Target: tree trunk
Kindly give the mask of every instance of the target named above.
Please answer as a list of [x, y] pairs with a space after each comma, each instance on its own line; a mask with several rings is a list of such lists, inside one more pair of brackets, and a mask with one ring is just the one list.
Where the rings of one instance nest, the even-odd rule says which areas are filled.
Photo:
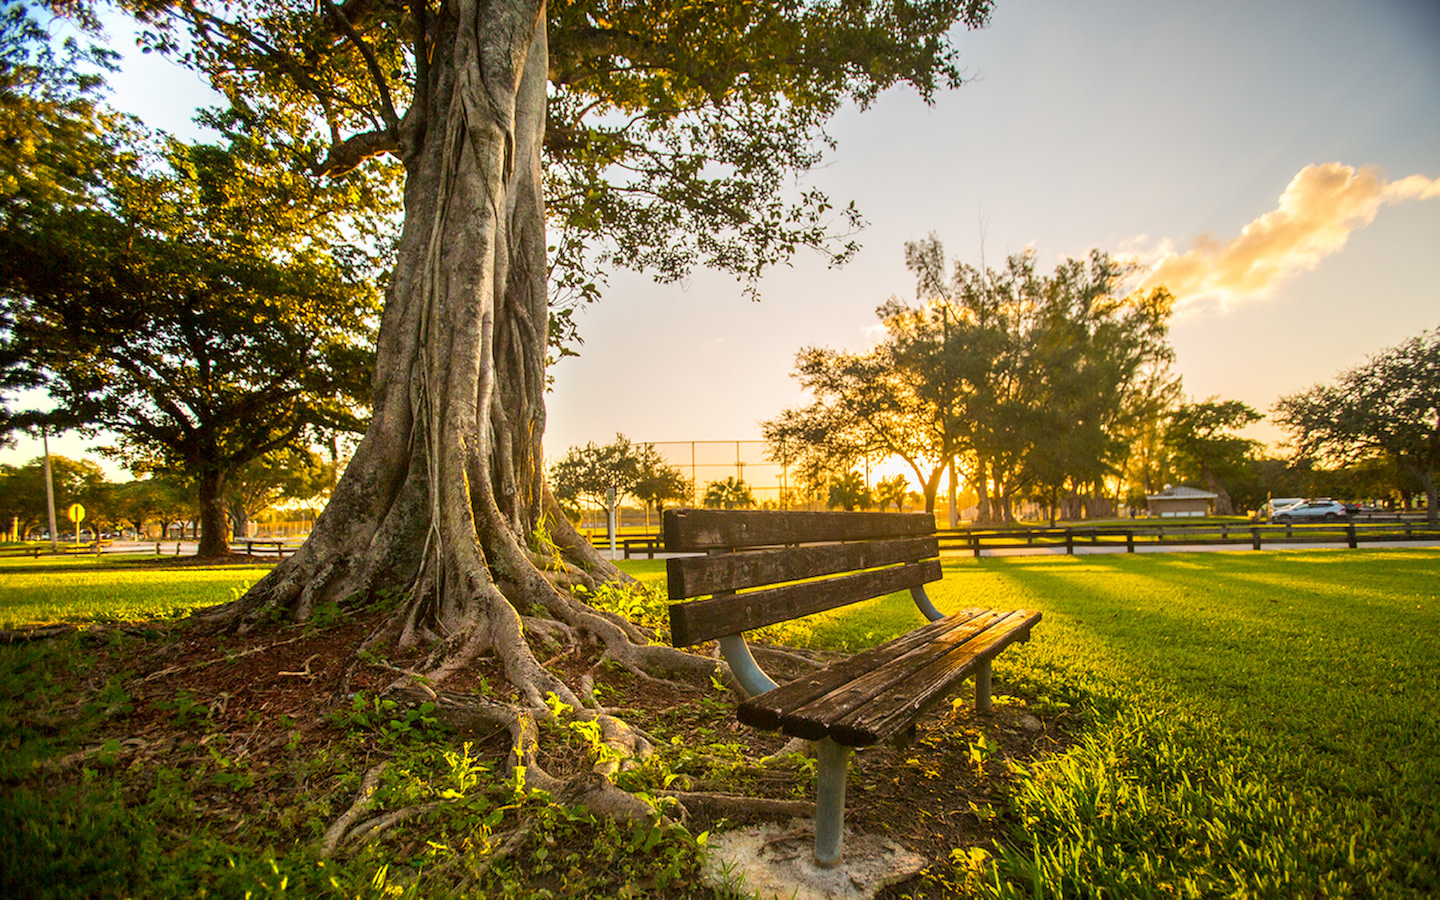
[[952, 456], [948, 464], [949, 483], [947, 495], [949, 509], [948, 522], [951, 529], [958, 529], [959, 521], [958, 498], [958, 482], [956, 465]]
[[234, 540], [240, 540], [248, 537], [248, 513], [243, 502], [238, 500], [229, 505], [229, 515], [231, 522], [231, 535]]
[[223, 557], [229, 554], [229, 518], [222, 495], [225, 484], [225, 473], [214, 468], [206, 467], [201, 469], [198, 484], [199, 515], [195, 525], [199, 541], [197, 555], [201, 557]]
[[977, 525], [983, 525], [990, 524], [993, 519], [990, 501], [987, 465], [985, 457], [981, 456], [977, 463], [977, 476], [975, 480], [977, 495]]
[[1232, 499], [1227, 491], [1210, 470], [1207, 468], [1202, 471], [1204, 486], [1210, 491], [1217, 495], [1214, 507], [1214, 514], [1218, 516], [1228, 516], [1234, 514], [1234, 508]]
[[627, 578], [586, 543], [561, 511], [544, 482], [542, 446], [548, 313], [540, 151], [546, 111], [547, 63], [544, 4], [538, 0], [446, 3], [426, 25], [430, 54], [422, 55], [415, 100], [398, 129], [406, 171], [405, 222], [378, 337], [372, 423], [304, 545], [237, 601], [203, 615], [220, 626], [245, 630], [272, 618], [303, 622], [320, 604], [346, 605], [386, 591], [404, 598], [362, 647], [407, 658], [407, 670], [423, 677], [427, 689], [481, 654], [493, 655], [517, 696], [510, 725], [517, 736], [551, 693], [574, 708], [595, 707], [539, 663], [525, 637], [527, 623], [555, 635], [594, 638], [619, 664], [707, 681], [717, 669], [714, 660], [651, 644], [646, 634], [624, 619], [583, 606], [562, 587]]
[[[1427, 523], [1432, 526], [1440, 524], [1440, 504], [1437, 504], [1437, 495], [1439, 493], [1433, 469], [1420, 465], [1401, 463], [1409, 469], [1421, 485], [1427, 499], [1426, 512]], [[1407, 509], [1410, 504], [1407, 497]]]

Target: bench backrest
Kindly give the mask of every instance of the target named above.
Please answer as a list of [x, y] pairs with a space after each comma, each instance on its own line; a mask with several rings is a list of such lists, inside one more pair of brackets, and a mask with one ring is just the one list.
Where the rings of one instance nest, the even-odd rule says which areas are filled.
[[940, 580], [941, 576], [933, 514], [754, 511], [679, 509], [664, 513], [664, 535], [666, 552], [704, 552], [706, 556], [675, 557], [666, 561], [670, 600], [706, 597], [670, 605], [672, 644], [684, 646], [781, 622]]

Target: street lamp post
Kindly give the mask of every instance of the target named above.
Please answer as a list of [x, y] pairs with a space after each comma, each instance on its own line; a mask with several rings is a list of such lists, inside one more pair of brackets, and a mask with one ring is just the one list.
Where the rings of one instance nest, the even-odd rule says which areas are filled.
[[44, 469], [49, 531], [52, 547], [52, 552], [58, 552], [58, 538], [54, 498], [51, 461], [48, 446], [48, 429], [42, 425], [41, 429], [44, 454]]

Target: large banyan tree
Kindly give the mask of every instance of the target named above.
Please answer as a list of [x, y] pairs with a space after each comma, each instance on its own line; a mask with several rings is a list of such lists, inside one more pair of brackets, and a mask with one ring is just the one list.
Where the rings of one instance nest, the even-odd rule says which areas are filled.
[[526, 635], [596, 640], [620, 663], [657, 674], [710, 673], [714, 662], [651, 644], [636, 626], [580, 603], [567, 588], [576, 583], [623, 578], [571, 529], [547, 489], [542, 463], [547, 358], [570, 328], [565, 298], [591, 298], [606, 266], [627, 266], [675, 279], [700, 264], [749, 278], [803, 246], [844, 258], [856, 217], [793, 182], [829, 144], [822, 125], [844, 103], [866, 104], [892, 85], [909, 84], [925, 98], [962, 80], [949, 32], [985, 23], [990, 0], [769, 0], [707, 3], [510, 0], [128, 0], [162, 49], [182, 54], [230, 100], [220, 120], [233, 132], [283, 145], [321, 178], [341, 178], [365, 165], [402, 165], [404, 219], [378, 335], [372, 422], [306, 544], [238, 600], [209, 614], [220, 626], [244, 629], [266, 620], [304, 620], [319, 607], [392, 592], [404, 598], [365, 646], [400, 658], [430, 686], [482, 654], [496, 658], [518, 697], [505, 714], [520, 737], [527, 709], [541, 709], [550, 693], [581, 710], [595, 706], [536, 661]]

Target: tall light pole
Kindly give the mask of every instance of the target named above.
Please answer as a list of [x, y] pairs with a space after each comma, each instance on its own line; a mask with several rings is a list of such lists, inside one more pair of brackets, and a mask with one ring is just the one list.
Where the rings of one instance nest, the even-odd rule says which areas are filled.
[[44, 471], [50, 539], [52, 546], [52, 552], [58, 552], [58, 538], [54, 498], [51, 462], [48, 446], [48, 429], [42, 424], [42, 443], [44, 451]]

